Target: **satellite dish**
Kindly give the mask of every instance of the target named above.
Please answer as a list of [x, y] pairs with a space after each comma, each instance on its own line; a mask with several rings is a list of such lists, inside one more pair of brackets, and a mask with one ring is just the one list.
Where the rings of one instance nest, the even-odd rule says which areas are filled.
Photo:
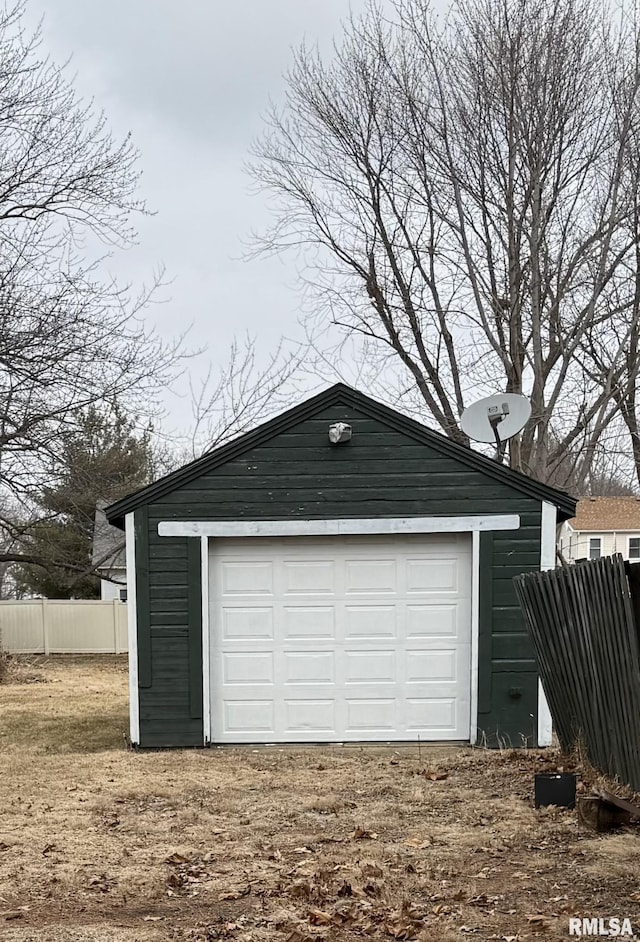
[[531, 404], [527, 398], [518, 394], [510, 393], [498, 393], [475, 402], [464, 410], [460, 418], [461, 428], [472, 440], [495, 444], [500, 458], [504, 449], [503, 443], [518, 433], [525, 425], [531, 414]]

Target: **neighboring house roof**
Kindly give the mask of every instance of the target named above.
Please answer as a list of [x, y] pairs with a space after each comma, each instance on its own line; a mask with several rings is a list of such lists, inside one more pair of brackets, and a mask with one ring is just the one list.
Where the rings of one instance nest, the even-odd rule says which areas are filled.
[[567, 521], [574, 530], [582, 532], [600, 532], [634, 530], [640, 531], [640, 497], [585, 497], [578, 500], [575, 517]]
[[126, 569], [126, 556], [122, 531], [108, 522], [104, 509], [107, 505], [108, 501], [99, 501], [96, 506], [94, 525], [92, 556], [92, 564], [97, 566], [98, 571], [105, 570]]
[[439, 452], [491, 477], [500, 480], [530, 497], [549, 502], [558, 507], [560, 522], [575, 514], [575, 499], [566, 493], [540, 483], [460, 444], [385, 405], [342, 383], [338, 383], [270, 420], [258, 427], [107, 507], [106, 514], [109, 521], [120, 528], [124, 528], [124, 516], [139, 507], [151, 503], [181, 486], [274, 437], [328, 407], [340, 403], [356, 408]]

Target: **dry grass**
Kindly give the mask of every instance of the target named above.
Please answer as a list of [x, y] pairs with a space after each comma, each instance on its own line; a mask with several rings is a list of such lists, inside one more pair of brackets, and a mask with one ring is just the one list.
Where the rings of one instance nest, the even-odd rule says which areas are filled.
[[11, 667], [2, 690], [2, 723], [0, 727], [0, 752], [24, 754], [96, 752], [122, 748], [128, 723], [126, 659], [109, 656], [97, 658], [57, 656], [52, 658], [36, 657], [12, 658]]
[[12, 663], [11, 655], [4, 649], [2, 641], [2, 632], [0, 628], [0, 684], [6, 683], [8, 679]]
[[122, 735], [126, 722], [126, 675], [123, 664], [112, 658], [98, 662], [50, 660], [27, 666], [43, 675], [47, 682], [3, 685], [0, 691], [0, 938], [9, 942], [149, 942], [216, 939], [297, 941], [353, 939], [496, 940], [567, 939], [569, 916], [629, 916], [640, 930], [640, 835], [631, 831], [600, 837], [581, 829], [575, 813], [532, 808], [533, 775], [543, 761], [538, 753], [436, 749], [355, 747], [226, 749], [142, 753], [126, 751]]
[[7, 681], [10, 669], [11, 661], [10, 655], [0, 647], [0, 684], [8, 682]]

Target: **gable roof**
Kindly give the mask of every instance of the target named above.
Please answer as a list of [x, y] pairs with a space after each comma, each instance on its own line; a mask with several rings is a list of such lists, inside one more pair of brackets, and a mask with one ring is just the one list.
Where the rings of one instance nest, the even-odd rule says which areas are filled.
[[92, 552], [92, 563], [98, 571], [103, 570], [109, 571], [115, 568], [126, 569], [125, 551], [122, 532], [108, 522], [105, 512], [107, 501], [102, 500], [97, 502], [94, 521]]
[[354, 407], [441, 453], [506, 484], [528, 496], [557, 505], [560, 520], [564, 520], [575, 514], [576, 501], [568, 494], [543, 484], [447, 438], [420, 423], [344, 384], [338, 383], [257, 427], [253, 430], [189, 463], [107, 507], [105, 512], [109, 522], [120, 528], [124, 527], [124, 516], [139, 507], [152, 502], [177, 488], [278, 435], [329, 406], [340, 404]]
[[583, 532], [595, 531], [599, 532], [632, 530], [640, 532], [640, 497], [585, 497], [578, 500], [575, 516], [567, 522], [575, 530]]

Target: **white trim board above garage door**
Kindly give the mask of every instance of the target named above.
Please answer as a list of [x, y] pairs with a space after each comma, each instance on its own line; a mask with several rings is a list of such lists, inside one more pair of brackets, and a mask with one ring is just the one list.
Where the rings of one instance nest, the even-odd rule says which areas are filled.
[[211, 537], [215, 538], [261, 536], [304, 536], [407, 533], [441, 533], [516, 530], [520, 527], [519, 515], [480, 515], [476, 516], [383, 518], [263, 520], [255, 521], [240, 520], [228, 521], [161, 521], [158, 525], [158, 536], [173, 537]]
[[221, 539], [210, 541], [208, 564], [211, 737], [212, 742], [317, 742], [425, 740], [469, 740], [471, 729], [471, 538], [469, 533]]

